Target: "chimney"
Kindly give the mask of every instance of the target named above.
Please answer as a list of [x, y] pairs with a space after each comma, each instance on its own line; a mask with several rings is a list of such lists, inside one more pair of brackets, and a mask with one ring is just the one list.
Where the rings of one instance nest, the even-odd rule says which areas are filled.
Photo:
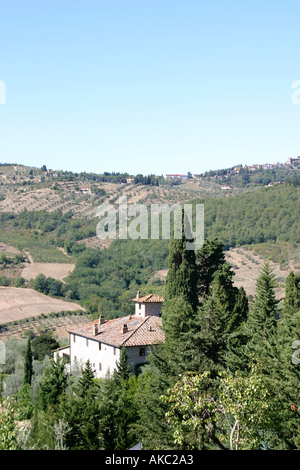
[[128, 328], [127, 324], [124, 324], [122, 327], [122, 332], [123, 334], [128, 332]]
[[95, 337], [98, 333], [98, 325], [99, 324], [95, 323], [93, 325], [93, 334]]
[[106, 320], [105, 319], [103, 315], [101, 314], [99, 318], [99, 323], [101, 326], [104, 322], [105, 323]]
[[136, 298], [139, 299], [141, 296], [141, 290], [140, 292], [138, 289]]

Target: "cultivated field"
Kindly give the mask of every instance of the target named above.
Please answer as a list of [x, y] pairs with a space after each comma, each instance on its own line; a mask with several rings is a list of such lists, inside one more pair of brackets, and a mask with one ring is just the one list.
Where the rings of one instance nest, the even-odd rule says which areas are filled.
[[0, 287], [0, 325], [8, 322], [17, 321], [21, 319], [38, 316], [41, 314], [48, 314], [53, 312], [83, 310], [81, 306], [75, 303], [63, 301], [61, 300], [52, 298], [28, 288]]
[[[234, 280], [234, 284], [237, 288], [243, 286], [247, 294], [254, 296], [256, 289], [256, 281], [260, 274], [262, 267], [266, 260], [252, 251], [241, 248], [234, 248], [226, 252], [226, 259], [232, 266], [235, 273]], [[269, 261], [271, 267], [278, 281], [278, 287], [276, 290], [276, 294], [278, 298], [284, 298], [284, 284], [286, 276], [289, 274], [290, 270], [282, 270], [279, 265], [271, 261]]]
[[43, 263], [35, 262], [30, 254], [27, 251], [26, 254], [29, 262], [24, 263], [24, 266], [22, 270], [21, 275], [24, 279], [28, 281], [35, 278], [38, 274], [43, 274], [47, 277], [51, 277], [57, 280], [61, 280], [61, 281], [71, 273], [75, 267], [75, 264], [67, 263]]

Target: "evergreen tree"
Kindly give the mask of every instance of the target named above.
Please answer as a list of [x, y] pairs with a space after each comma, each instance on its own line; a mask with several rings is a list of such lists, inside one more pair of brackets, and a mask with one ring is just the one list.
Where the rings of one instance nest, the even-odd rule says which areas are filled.
[[246, 294], [244, 290], [236, 288], [233, 284], [233, 277], [234, 273], [228, 263], [224, 262], [220, 266], [213, 274], [208, 293], [204, 298], [197, 317], [197, 330], [195, 334], [195, 338], [197, 345], [195, 348], [199, 372], [210, 370], [213, 378], [217, 371], [225, 367], [235, 370], [239, 361], [239, 346], [244, 340], [242, 326], [248, 314], [248, 303]]
[[[193, 354], [191, 337], [192, 333], [191, 329], [193, 320], [196, 313], [198, 304], [196, 259], [194, 250], [186, 250], [187, 239], [183, 235], [181, 239], [172, 238], [169, 245], [169, 268], [165, 286], [164, 303], [162, 309], [162, 323], [165, 334], [165, 342], [157, 350], [153, 350], [149, 356], [150, 368], [141, 381], [138, 396], [138, 409], [139, 421], [136, 427], [143, 437], [142, 444], [144, 449], [158, 448], [162, 449], [172, 448], [173, 443], [165, 421], [165, 415], [167, 408], [162, 402], [160, 397], [174, 382], [179, 373], [186, 370]], [[182, 219], [182, 235], [184, 232], [184, 213]]]
[[33, 373], [32, 360], [31, 341], [29, 336], [28, 340], [25, 354], [24, 371], [24, 375], [23, 384], [26, 385], [26, 384], [30, 385], [31, 383]]
[[165, 308], [162, 318], [162, 325], [165, 336], [164, 344], [160, 346], [159, 352], [152, 355], [152, 361], [153, 365], [168, 377], [174, 378], [185, 371], [192, 370], [194, 361], [195, 351], [195, 345], [194, 338], [196, 325], [195, 320], [196, 314], [193, 310], [192, 306], [185, 300], [180, 297], [174, 297]]
[[100, 448], [106, 450], [115, 450], [116, 437], [118, 424], [118, 418], [116, 415], [116, 406], [115, 406], [117, 397], [116, 395], [115, 378], [107, 374], [100, 384], [99, 394], [98, 395], [99, 399], [100, 419], [99, 424], [99, 428]]
[[[100, 416], [99, 435], [101, 448], [105, 450], [127, 450], [136, 443], [136, 436], [133, 430], [133, 426], [138, 419], [136, 399], [135, 400], [136, 377], [133, 375], [128, 375], [128, 368], [124, 367], [121, 373], [120, 369], [112, 374], [107, 376], [101, 381], [99, 395], [98, 393], [99, 402]], [[126, 354], [122, 354], [124, 359]], [[125, 360], [123, 364], [125, 367]]]
[[300, 275], [296, 275], [292, 270], [286, 278], [285, 287], [284, 312], [285, 321], [289, 323], [294, 312], [300, 310]]
[[300, 349], [299, 335], [300, 329], [300, 276], [292, 272], [286, 278], [284, 305], [283, 314], [279, 320], [278, 329], [278, 354], [279, 360], [275, 372], [278, 385], [278, 399], [281, 403], [280, 428], [280, 446], [284, 442], [284, 448], [291, 449], [299, 449], [300, 443], [299, 431], [300, 413], [300, 393], [299, 389], [300, 379], [300, 366], [299, 361], [295, 360], [293, 355], [296, 351], [292, 348]]
[[85, 365], [84, 369], [82, 370], [81, 375], [78, 382], [78, 395], [82, 397], [90, 390], [94, 388], [95, 386], [94, 380], [95, 376], [90, 361], [88, 360]]
[[40, 405], [43, 410], [48, 410], [46, 409], [50, 407], [53, 412], [55, 410], [62, 397], [65, 392], [67, 384], [67, 376], [65, 370], [65, 364], [63, 360], [59, 357], [56, 361], [52, 358], [49, 366], [45, 369], [44, 374], [42, 380], [40, 384], [38, 397]]
[[128, 363], [128, 354], [125, 347], [124, 346], [121, 350], [120, 357], [119, 361], [116, 362], [116, 367], [114, 371], [114, 372], [116, 379], [121, 380], [128, 380], [132, 371], [131, 367]]
[[197, 284], [197, 275], [195, 251], [186, 249], [186, 244], [191, 241], [186, 238], [184, 230], [184, 224], [185, 216], [182, 210], [182, 237], [179, 239], [172, 237], [170, 241], [169, 250], [169, 267], [166, 281], [165, 290], [164, 306], [168, 304], [169, 301], [175, 297], [180, 297], [188, 302], [194, 311], [196, 311], [198, 305]]
[[168, 410], [168, 406], [162, 402], [161, 397], [173, 384], [170, 380], [170, 378], [165, 376], [162, 372], [153, 365], [154, 361], [151, 359], [151, 367], [147, 368], [144, 374], [139, 376], [138, 387], [136, 395], [137, 411], [138, 419], [134, 428], [137, 436], [139, 436], [139, 442], [141, 442], [143, 450], [163, 449], [170, 450], [175, 448], [174, 441], [165, 417]]
[[256, 288], [256, 292], [253, 305], [249, 312], [248, 323], [248, 332], [249, 336], [248, 349], [250, 356], [253, 355], [262, 360], [263, 357], [267, 357], [268, 353], [273, 349], [277, 333], [277, 323], [278, 305], [279, 301], [276, 299], [275, 290], [277, 284], [274, 273], [272, 271], [269, 263], [265, 263], [257, 280]]
[[[245, 356], [245, 361], [258, 361], [261, 369], [264, 382], [269, 391], [269, 400], [275, 410], [278, 405], [279, 379], [277, 372], [279, 367], [278, 360], [277, 335], [278, 331], [278, 301], [275, 294], [275, 289], [277, 285], [275, 276], [271, 268], [269, 263], [265, 263], [257, 280], [256, 287], [256, 292], [253, 304], [250, 308], [248, 319], [246, 326], [246, 332], [248, 339], [247, 343], [243, 349]], [[273, 449], [274, 444], [275, 434], [264, 437], [265, 444]], [[278, 419], [277, 425], [280, 424]]]
[[228, 339], [229, 335], [228, 326], [230, 321], [231, 307], [231, 302], [225, 287], [222, 282], [222, 278], [216, 273], [211, 283], [209, 295], [205, 298], [202, 305], [199, 309], [197, 321], [199, 326], [197, 335], [197, 360], [199, 372], [210, 371], [212, 377], [216, 377], [217, 371], [225, 367], [226, 361], [226, 356], [228, 349]]
[[98, 397], [99, 389], [95, 381], [93, 371], [90, 363], [88, 360], [81, 372], [81, 375], [77, 382], [72, 384], [69, 391], [65, 396], [64, 400], [61, 404], [60, 409], [61, 416], [68, 424], [69, 428], [65, 438], [66, 446], [72, 450], [95, 450], [99, 449], [99, 425], [100, 415]]
[[206, 297], [209, 292], [209, 288], [213, 278], [214, 273], [225, 263], [225, 256], [223, 250], [223, 244], [216, 238], [212, 240], [205, 240], [205, 241], [201, 249], [196, 252], [196, 256], [198, 285], [198, 295], [202, 298]]
[[135, 444], [136, 444], [136, 435], [133, 431], [133, 428], [137, 420], [137, 411], [135, 395], [137, 378], [132, 374], [128, 379], [123, 378], [116, 382], [116, 395], [117, 393], [116, 408], [117, 424], [115, 446], [115, 450], [127, 450]]

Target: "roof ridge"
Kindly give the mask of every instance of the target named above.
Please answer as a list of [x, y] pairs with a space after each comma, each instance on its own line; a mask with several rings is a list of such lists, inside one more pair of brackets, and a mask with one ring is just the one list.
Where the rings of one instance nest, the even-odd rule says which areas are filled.
[[151, 317], [149, 316], [145, 317], [144, 319], [138, 327], [125, 339], [127, 340], [124, 340], [121, 344], [121, 346], [124, 346], [127, 341], [141, 328], [141, 326]]

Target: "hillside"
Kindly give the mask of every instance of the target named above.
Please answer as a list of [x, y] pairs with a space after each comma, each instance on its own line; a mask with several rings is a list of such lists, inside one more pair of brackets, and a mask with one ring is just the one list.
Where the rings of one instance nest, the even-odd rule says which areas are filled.
[[[2, 200], [0, 204], [0, 284], [7, 287], [29, 287], [49, 296], [49, 307], [53, 298], [78, 304], [93, 315], [100, 311], [109, 318], [132, 312], [131, 300], [139, 288], [145, 293], [153, 291], [163, 294], [166, 270], [168, 266], [168, 240], [99, 240], [96, 236], [96, 227], [98, 220], [95, 216], [96, 207], [101, 203], [109, 201], [116, 204], [120, 195], [128, 195], [128, 202], [161, 203], [187, 202], [205, 204], [205, 238], [219, 238], [226, 250], [226, 256], [236, 273], [235, 280], [236, 286], [244, 285], [247, 293], [253, 295], [259, 271], [265, 259], [271, 260], [281, 286], [289, 269], [300, 270], [300, 244], [299, 223], [300, 189], [297, 185], [285, 183], [266, 187], [262, 185], [235, 189], [228, 191], [222, 190], [220, 184], [205, 178], [201, 180], [188, 180], [179, 184], [175, 184], [158, 179], [154, 185], [125, 183], [123, 176], [100, 176], [81, 174], [57, 174], [51, 171], [9, 165], [0, 167]], [[282, 291], [279, 287], [278, 296], [282, 298]], [[36, 312], [44, 313], [39, 306]]]
[[[50, 212], [60, 210], [64, 212], [72, 211], [77, 217], [94, 217], [98, 206], [104, 203], [117, 203], [120, 196], [127, 196], [129, 204], [134, 203], [142, 203], [148, 205], [152, 203], [161, 203], [172, 204], [177, 202], [181, 203], [190, 199], [228, 196], [228, 192], [224, 191], [218, 183], [205, 178], [200, 180], [190, 179], [184, 182], [167, 181], [162, 177], [155, 177], [155, 184], [131, 183], [126, 182], [126, 175], [112, 176], [65, 172], [48, 170], [44, 171], [40, 169], [27, 167], [19, 165], [1, 165], [0, 170], [0, 211], [9, 211], [17, 213], [27, 210], [33, 211], [46, 210]], [[234, 188], [229, 194], [243, 192], [243, 188]], [[143, 178], [137, 178], [137, 181], [143, 181]]]

